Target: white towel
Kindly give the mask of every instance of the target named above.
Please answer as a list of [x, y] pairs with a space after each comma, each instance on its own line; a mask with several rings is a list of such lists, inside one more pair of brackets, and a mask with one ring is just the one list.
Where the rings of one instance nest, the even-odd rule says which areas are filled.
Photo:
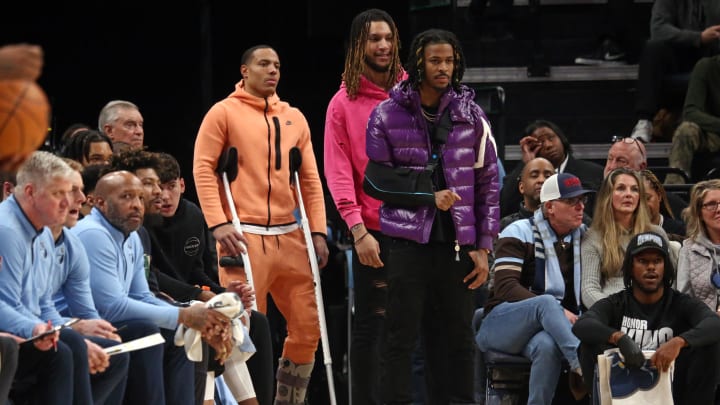
[[[229, 357], [239, 361], [244, 361], [251, 357], [256, 350], [248, 334], [248, 329], [243, 322], [243, 318], [248, 316], [240, 298], [237, 294], [225, 292], [215, 296], [205, 303], [207, 307], [219, 312], [231, 319], [231, 324], [232, 338], [234, 341], [234, 347]], [[189, 360], [197, 362], [202, 361], [202, 350], [201, 343], [202, 337], [199, 331], [179, 325], [175, 335], [174, 342], [176, 346], [184, 346]]]

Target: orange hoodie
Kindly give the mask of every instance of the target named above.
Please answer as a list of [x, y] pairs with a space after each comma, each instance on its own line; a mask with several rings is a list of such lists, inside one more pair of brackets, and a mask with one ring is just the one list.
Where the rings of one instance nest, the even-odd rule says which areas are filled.
[[245, 91], [242, 79], [236, 86], [234, 92], [211, 107], [203, 119], [195, 142], [193, 172], [199, 201], [209, 227], [214, 227], [230, 221], [232, 217], [227, 205], [221, 178], [215, 171], [221, 154], [226, 147], [235, 146], [238, 153], [238, 176], [231, 184], [232, 195], [241, 222], [265, 226], [289, 224], [296, 221], [294, 211], [298, 204], [295, 189], [290, 183], [289, 150], [296, 145], [302, 153], [302, 163], [299, 171], [301, 190], [311, 232], [326, 234], [327, 227], [325, 213], [323, 191], [312, 146], [309, 127], [304, 116], [299, 110], [280, 100], [276, 93], [266, 99], [254, 96]]

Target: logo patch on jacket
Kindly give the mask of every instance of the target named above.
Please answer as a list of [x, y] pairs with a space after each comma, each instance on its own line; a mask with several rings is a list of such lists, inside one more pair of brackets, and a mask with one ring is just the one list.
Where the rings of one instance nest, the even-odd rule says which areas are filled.
[[195, 256], [199, 253], [200, 242], [199, 238], [193, 236], [187, 239], [184, 245], [184, 253], [189, 256]]
[[288, 120], [287, 120], [285, 124], [287, 126], [288, 126], [292, 125], [292, 121]]

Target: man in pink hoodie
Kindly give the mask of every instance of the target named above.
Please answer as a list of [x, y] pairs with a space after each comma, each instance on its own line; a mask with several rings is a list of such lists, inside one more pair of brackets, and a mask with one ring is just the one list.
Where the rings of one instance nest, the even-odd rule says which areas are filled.
[[353, 403], [378, 404], [379, 351], [380, 333], [384, 319], [387, 288], [386, 275], [381, 257], [385, 252], [381, 247], [383, 238], [380, 233], [379, 216], [380, 201], [368, 196], [363, 190], [363, 179], [368, 159], [365, 149], [365, 134], [368, 118], [375, 106], [388, 97], [388, 90], [405, 77], [399, 57], [399, 35], [393, 19], [387, 12], [377, 9], [369, 9], [356, 15], [352, 22], [341, 86], [328, 105], [326, 117], [324, 139], [324, 173], [336, 207], [352, 233], [354, 240], [354, 251], [352, 267], [355, 292], [355, 308], [350, 353]]

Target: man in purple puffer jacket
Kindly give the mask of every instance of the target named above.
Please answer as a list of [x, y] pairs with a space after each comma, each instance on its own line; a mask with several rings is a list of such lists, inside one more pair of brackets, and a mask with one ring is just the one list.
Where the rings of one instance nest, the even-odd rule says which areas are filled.
[[[417, 34], [412, 43], [406, 68], [409, 78], [392, 88], [389, 99], [379, 104], [370, 115], [366, 138], [369, 161], [364, 186], [367, 193], [383, 202], [380, 211], [380, 229], [391, 239], [386, 266], [388, 270], [387, 340], [384, 352], [383, 399], [387, 404], [411, 403], [411, 356], [420, 328], [428, 361], [438, 358], [431, 351], [447, 352], [447, 365], [441, 370], [426, 367], [434, 387], [443, 387], [440, 398], [432, 398], [432, 403], [473, 403], [473, 370], [474, 346], [471, 323], [475, 307], [473, 291], [484, 283], [488, 276], [488, 255], [499, 228], [499, 200], [497, 155], [490, 127], [481, 109], [474, 101], [474, 92], [460, 83], [464, 70], [464, 57], [456, 36], [448, 31], [433, 29]], [[443, 333], [428, 333], [431, 328]]]

